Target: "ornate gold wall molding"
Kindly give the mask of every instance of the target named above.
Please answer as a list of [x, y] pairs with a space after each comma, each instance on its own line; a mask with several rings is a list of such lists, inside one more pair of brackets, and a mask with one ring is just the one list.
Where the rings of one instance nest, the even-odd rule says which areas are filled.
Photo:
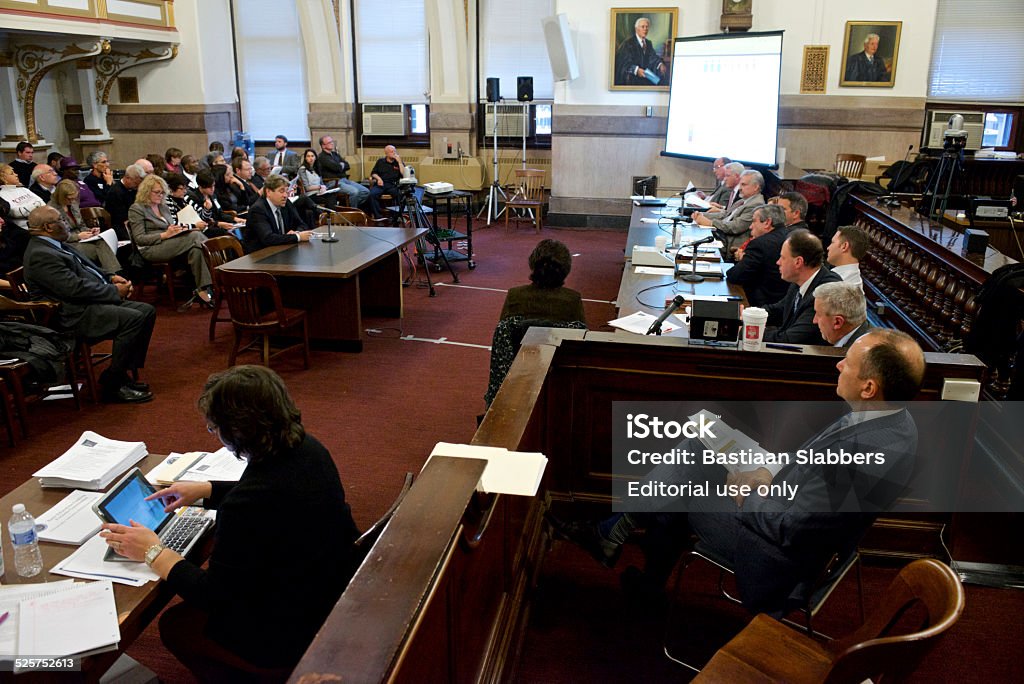
[[37, 142], [39, 137], [36, 127], [34, 109], [36, 93], [43, 77], [55, 67], [61, 64], [100, 54], [105, 50], [110, 51], [110, 42], [100, 39], [93, 41], [84, 41], [69, 43], [62, 46], [49, 46], [30, 44], [17, 44], [13, 46], [13, 57], [14, 65], [18, 73], [17, 84], [18, 97], [22, 104], [25, 117], [27, 138], [31, 142]]
[[167, 45], [158, 47], [150, 46], [131, 52], [119, 47], [94, 57], [94, 64], [96, 71], [95, 87], [97, 101], [104, 106], [109, 104], [111, 90], [119, 75], [128, 69], [142, 64], [173, 59], [178, 55], [178, 45]]

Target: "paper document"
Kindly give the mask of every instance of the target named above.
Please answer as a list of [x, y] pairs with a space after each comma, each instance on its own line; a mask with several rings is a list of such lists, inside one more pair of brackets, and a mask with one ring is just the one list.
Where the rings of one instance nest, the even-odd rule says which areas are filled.
[[116, 232], [112, 229], [107, 229], [94, 236], [80, 241], [84, 243], [100, 241], [101, 240], [105, 242], [114, 254], [116, 254], [120, 243], [117, 238]]
[[543, 454], [535, 452], [515, 452], [496, 447], [486, 447], [438, 442], [429, 457], [439, 456], [465, 458], [476, 458], [488, 461], [477, 487], [480, 492], [530, 496], [536, 495], [548, 460]]
[[44, 655], [57, 657], [88, 654], [113, 649], [120, 640], [119, 624], [113, 589], [111, 582], [78, 583], [70, 589], [45, 596], [27, 599], [21, 602], [18, 626], [18, 655], [30, 657]]
[[689, 192], [683, 197], [687, 206], [696, 207], [705, 210], [710, 209], [710, 203], [706, 200], [702, 198], [695, 192]]
[[190, 224], [196, 224], [201, 221], [201, 217], [191, 205], [186, 203], [177, 213], [176, 220], [177, 224], [181, 225]]
[[69, 556], [60, 562], [50, 571], [54, 574], [92, 580], [105, 580], [137, 587], [158, 579], [158, 575], [142, 562], [108, 562], [104, 560], [108, 545], [103, 537], [96, 534]]
[[[723, 278], [721, 264], [716, 262], [703, 261], [699, 259], [696, 262], [696, 273], [703, 276], [713, 278]], [[680, 264], [679, 269], [680, 273], [688, 273], [693, 272], [693, 260], [689, 260]]]
[[[731, 453], [743, 450], [747, 450], [752, 453], [766, 453], [766, 450], [750, 437], [744, 433], [729, 426], [718, 416], [706, 410], [702, 409], [688, 419], [700, 422], [700, 416], [705, 416], [705, 422], [715, 421], [715, 437], [705, 436], [698, 439], [705, 447], [718, 453]], [[732, 473], [755, 470], [761, 466], [751, 465], [742, 466], [734, 465], [726, 465], [727, 470]]]
[[91, 507], [103, 497], [103, 493], [74, 490], [60, 502], [36, 518], [38, 538], [43, 541], [76, 545], [80, 545], [93, 536], [101, 529], [102, 521]]
[[87, 430], [68, 451], [33, 474], [40, 478], [41, 487], [64, 487], [94, 490], [106, 488], [110, 483], [129, 468], [147, 455], [146, 445], [142, 442], [128, 442], [109, 439]]
[[146, 474], [147, 481], [154, 485], [169, 485], [176, 481], [190, 468], [205, 456], [207, 452], [189, 452], [184, 454], [178, 453], [172, 453], [159, 464]]
[[177, 480], [186, 481], [238, 481], [244, 472], [247, 465], [246, 461], [239, 459], [230, 451], [225, 446], [217, 451], [206, 454], [186, 471], [179, 476]]
[[[637, 334], [644, 335], [654, 322], [657, 317], [642, 311], [638, 311], [628, 316], [613, 320], [607, 323], [613, 327]], [[661, 329], [663, 335], [685, 327], [689, 324], [684, 319], [674, 314], [664, 321]]]
[[675, 270], [671, 267], [649, 266], [636, 266], [634, 269], [635, 274], [672, 276]]
[[0, 624], [0, 660], [11, 661], [18, 654], [17, 645], [17, 637], [21, 602], [25, 600], [48, 595], [73, 588], [75, 584], [74, 580], [64, 580], [49, 583], [20, 585], [12, 584], [0, 587], [0, 614], [9, 613], [8, 618]]
[[683, 192], [685, 193], [689, 193], [694, 190], [695, 190], [695, 186], [693, 185], [692, 181], [688, 181], [687, 185]]

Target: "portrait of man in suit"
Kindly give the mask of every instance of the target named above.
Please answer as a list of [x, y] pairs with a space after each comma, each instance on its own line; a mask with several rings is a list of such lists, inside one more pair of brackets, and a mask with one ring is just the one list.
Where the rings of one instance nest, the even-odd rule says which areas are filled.
[[893, 87], [895, 82], [896, 62], [901, 26], [901, 22], [851, 22], [846, 23], [840, 86]]
[[672, 54], [672, 46], [676, 31], [678, 10], [674, 8], [658, 8], [643, 11], [612, 9], [611, 28], [611, 44], [612, 60], [611, 89], [668, 89]]

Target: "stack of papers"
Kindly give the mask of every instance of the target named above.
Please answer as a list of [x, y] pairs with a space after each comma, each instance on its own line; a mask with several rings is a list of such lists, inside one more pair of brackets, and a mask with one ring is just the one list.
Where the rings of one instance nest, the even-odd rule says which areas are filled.
[[94, 490], [104, 489], [128, 469], [147, 455], [147, 448], [144, 442], [128, 442], [108, 439], [90, 431], [86, 431], [72, 447], [58, 458], [33, 474], [40, 479], [40, 485], [44, 487], [61, 487]]
[[105, 561], [104, 559], [108, 546], [104, 537], [97, 535], [92, 537], [73, 553], [53, 567], [51, 572], [55, 574], [89, 580], [104, 580], [137, 587], [160, 578], [143, 562], [126, 562]]
[[177, 481], [224, 481], [237, 482], [244, 472], [247, 462], [238, 458], [225, 447], [215, 452], [202, 452], [172, 453], [160, 464], [146, 474], [146, 479], [153, 485], [169, 485]]
[[112, 584], [108, 581], [83, 583], [67, 582], [10, 586], [0, 588], [0, 609], [9, 615], [0, 625], [0, 660], [10, 661], [17, 657], [26, 658], [82, 656], [116, 649], [121, 637]]
[[543, 454], [535, 452], [514, 452], [500, 447], [487, 447], [439, 442], [435, 446], [428, 459], [436, 456], [483, 459], [487, 461], [487, 465], [476, 488], [481, 492], [527, 496], [536, 496], [548, 460]]

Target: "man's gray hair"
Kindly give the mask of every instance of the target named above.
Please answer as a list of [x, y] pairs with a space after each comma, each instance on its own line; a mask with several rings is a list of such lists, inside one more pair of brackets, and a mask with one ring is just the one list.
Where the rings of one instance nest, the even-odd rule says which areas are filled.
[[648, 17], [642, 16], [641, 15], [634, 23], [634, 29], [638, 28], [640, 22], [645, 21], [650, 25], [651, 23], [650, 19]]
[[48, 164], [37, 164], [33, 169], [31, 173], [31, 182], [37, 182], [39, 178], [44, 174], [54, 169]]
[[865, 37], [863, 45], [867, 45], [871, 40], [876, 40], [880, 42], [880, 36], [875, 33], [870, 33]]
[[781, 228], [785, 226], [785, 212], [781, 206], [774, 204], [770, 204], [759, 207], [756, 211], [760, 212], [763, 219], [768, 219], [771, 223], [773, 229]]
[[740, 175], [744, 172], [745, 168], [742, 163], [736, 162], [729, 162], [724, 167], [728, 172], [733, 173]]
[[97, 163], [105, 160], [109, 157], [105, 152], [97, 150], [91, 153], [87, 156], [86, 161], [87, 166], [92, 167]]
[[743, 176], [750, 176], [758, 186], [759, 190], [763, 191], [764, 187], [764, 178], [762, 174], [758, 171], [754, 170], [747, 170], [741, 173], [741, 177]]
[[269, 160], [266, 156], [256, 156], [253, 161], [253, 165], [255, 169], [260, 169], [271, 164]]
[[147, 174], [145, 170], [141, 165], [136, 164], [132, 164], [126, 167], [124, 176], [142, 180], [141, 179], [145, 178]]
[[861, 325], [866, 319], [866, 302], [865, 297], [859, 285], [843, 282], [833, 282], [820, 285], [813, 292], [814, 299], [823, 301], [824, 311], [829, 315], [843, 316], [847, 323], [855, 327]]

